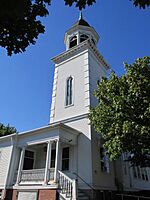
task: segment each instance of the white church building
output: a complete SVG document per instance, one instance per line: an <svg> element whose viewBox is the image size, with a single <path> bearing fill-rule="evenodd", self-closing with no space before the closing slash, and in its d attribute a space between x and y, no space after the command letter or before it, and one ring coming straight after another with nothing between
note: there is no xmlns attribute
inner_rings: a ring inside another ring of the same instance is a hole
<svg viewBox="0 0 150 200"><path fill-rule="evenodd" d="M57 200L55 199L69 200L86 199L109 200L113 199L112 195L113 191L129 191L150 190L150 172L149 168L142 169L138 167L130 167L128 163L123 161L123 157L116 161L110 162L108 157L105 153L101 136L92 129L88 116L89 114L89 108L96 105L97 101L93 95L93 90L97 88L97 83L100 78L106 76L109 67L97 48L97 44L99 40L99 36L95 29L88 24L82 17L65 33L65 39L66 51L51 59L55 65L50 122L47 126L21 133L5 136L0 138L0 200Z"/></svg>

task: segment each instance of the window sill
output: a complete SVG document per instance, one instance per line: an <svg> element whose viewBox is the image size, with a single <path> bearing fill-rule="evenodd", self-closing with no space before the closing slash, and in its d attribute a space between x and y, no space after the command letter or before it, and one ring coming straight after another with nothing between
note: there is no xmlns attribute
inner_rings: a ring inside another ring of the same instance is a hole
<svg viewBox="0 0 150 200"><path fill-rule="evenodd" d="M65 108L68 108L74 106L74 104L69 104L71 105L65 105Z"/></svg>

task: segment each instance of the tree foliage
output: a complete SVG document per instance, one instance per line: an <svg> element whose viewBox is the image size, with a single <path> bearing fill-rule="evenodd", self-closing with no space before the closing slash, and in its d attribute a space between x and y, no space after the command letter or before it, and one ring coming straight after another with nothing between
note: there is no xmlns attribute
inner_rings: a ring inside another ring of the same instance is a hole
<svg viewBox="0 0 150 200"><path fill-rule="evenodd" d="M79 8L81 10L87 6L90 6L94 4L95 2L96 4L96 0L64 0L66 5L73 6L71 5L75 4L75 6Z"/></svg>
<svg viewBox="0 0 150 200"><path fill-rule="evenodd" d="M46 7L46 5L50 4L51 0L1 0L0 3L0 46L6 48L9 56L13 53L17 53L25 51L26 48L31 44L35 44L35 39L37 39L39 34L44 32L44 27L38 17L43 17L47 15L48 15L48 11Z"/></svg>
<svg viewBox="0 0 150 200"><path fill-rule="evenodd" d="M0 125L0 137L12 134L17 132L17 130L13 127L9 126L9 124L6 126L4 126L1 122Z"/></svg>
<svg viewBox="0 0 150 200"><path fill-rule="evenodd" d="M0 46L5 48L6 49L9 56L13 54L18 54L16 53L24 52L29 45L31 44L35 44L37 38L38 38L39 34L44 33L45 29L45 28L40 19L40 17L44 17L48 15L49 14L47 5L48 7L51 3L51 0L0 0ZM93 5L96 1L97 0L64 0L65 4L71 6L74 4L77 7L81 10L87 6ZM150 0L132 0L135 6L139 6L141 8L145 8L145 7L150 5Z"/></svg>
<svg viewBox="0 0 150 200"><path fill-rule="evenodd" d="M95 1L97 0L64 0L66 4L66 5L73 6L71 5L75 4L77 8L78 6L80 10L84 8L88 5L89 6L97 2ZM137 6L144 9L148 6L150 6L150 0L129 0L133 2L134 6Z"/></svg>
<svg viewBox="0 0 150 200"><path fill-rule="evenodd" d="M98 105L94 108L91 109L90 117L92 126L93 125L97 132L101 133L104 139L104 144L111 159L116 159L120 157L123 151L129 153L129 159L133 165L146 166L150 166L150 57L138 58L132 65L126 64L124 65L125 69L125 75L119 77L113 72L110 73L109 79L105 78L101 79L97 89L94 93L95 96L99 101Z"/></svg>
<svg viewBox="0 0 150 200"><path fill-rule="evenodd" d="M133 3L134 5L144 9L149 6L150 6L150 0L130 0L134 2Z"/></svg>

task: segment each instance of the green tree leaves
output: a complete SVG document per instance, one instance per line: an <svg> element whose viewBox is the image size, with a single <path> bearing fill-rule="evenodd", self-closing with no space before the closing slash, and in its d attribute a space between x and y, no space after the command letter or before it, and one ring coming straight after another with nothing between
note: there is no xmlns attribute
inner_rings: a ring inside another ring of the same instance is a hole
<svg viewBox="0 0 150 200"><path fill-rule="evenodd" d="M40 33L44 33L44 27L41 22L41 21L36 18L39 17L43 17L47 15L48 15L48 11L46 7L46 5L50 5L51 1L52 0L10 0L12 1L1 0L0 3L0 46L6 48L8 55L12 55L12 53L15 53L24 52L26 49L30 44L34 44Z"/></svg>
<svg viewBox="0 0 150 200"><path fill-rule="evenodd" d="M148 6L150 6L150 0L132 0L130 1L134 1L133 2L135 6L139 6L139 7L144 9Z"/></svg>
<svg viewBox="0 0 150 200"><path fill-rule="evenodd" d="M101 133L105 141L105 146L109 154L111 159L115 159L119 157L123 152L130 152L131 157L129 158L132 163L136 165L145 166L150 165L150 57L144 57L136 60L134 64L128 65L127 62L124 66L126 71L125 75L119 77L113 72L111 72L109 79L105 78L101 79L97 89L94 94L100 102L96 107L91 109L90 117L92 125L94 126L97 132Z"/></svg>
<svg viewBox="0 0 150 200"><path fill-rule="evenodd" d="M17 132L17 130L13 127L9 126L9 124L6 126L4 126L1 122L0 125L0 137L12 134Z"/></svg>
<svg viewBox="0 0 150 200"><path fill-rule="evenodd" d="M44 17L48 15L48 11L47 6L51 4L51 0L0 0L0 46L6 49L9 56L13 54L18 54L16 53L24 52L29 45L31 44L35 44L36 40L40 34L45 32L45 28L41 21L39 17ZM93 5L97 1L95 0L64 0L65 4L71 7L74 3L77 8L81 10L87 6ZM145 9L147 5L148 7L150 4L150 0L131 0L135 6L140 6L138 7Z"/></svg>
<svg viewBox="0 0 150 200"><path fill-rule="evenodd" d="M76 6L77 7L81 10L87 6L90 6L94 4L95 2L96 4L96 0L64 0L66 5L72 6L74 3Z"/></svg>

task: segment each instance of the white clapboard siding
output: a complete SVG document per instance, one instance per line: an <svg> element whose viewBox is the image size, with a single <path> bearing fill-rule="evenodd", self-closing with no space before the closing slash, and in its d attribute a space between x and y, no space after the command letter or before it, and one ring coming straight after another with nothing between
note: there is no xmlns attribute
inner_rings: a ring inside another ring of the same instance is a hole
<svg viewBox="0 0 150 200"><path fill-rule="evenodd" d="M0 148L0 153L1 151L0 156L0 186L4 186L6 179L7 174L10 162L10 158L12 149L12 146L8 146L10 147L6 147Z"/></svg>
<svg viewBox="0 0 150 200"><path fill-rule="evenodd" d="M19 192L18 195L18 200L37 200L37 192Z"/></svg>

